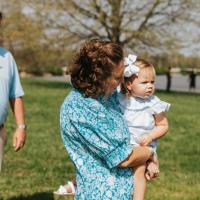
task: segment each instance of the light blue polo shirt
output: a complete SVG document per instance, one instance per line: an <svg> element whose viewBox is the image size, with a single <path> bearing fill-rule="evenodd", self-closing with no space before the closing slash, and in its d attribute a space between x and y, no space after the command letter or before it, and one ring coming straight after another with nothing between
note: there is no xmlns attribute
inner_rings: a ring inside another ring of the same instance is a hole
<svg viewBox="0 0 200 200"><path fill-rule="evenodd" d="M24 92L21 85L17 68L17 66L13 57L10 52L3 48L0 48L0 124L2 124L5 122L8 112L9 99L11 99L23 96L24 94Z"/></svg>

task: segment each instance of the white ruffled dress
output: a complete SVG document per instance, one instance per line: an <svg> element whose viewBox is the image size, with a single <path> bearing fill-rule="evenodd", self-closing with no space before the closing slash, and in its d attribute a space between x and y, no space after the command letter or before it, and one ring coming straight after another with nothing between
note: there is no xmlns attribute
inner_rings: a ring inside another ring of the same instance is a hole
<svg viewBox="0 0 200 200"><path fill-rule="evenodd" d="M154 115L158 114L162 112L166 112L170 109L170 104L166 102L162 101L157 97L153 95L146 99L131 97L128 98L123 95L124 94L118 93L118 96L120 107L124 115L125 120L127 123L131 134L130 139L130 143L132 144L136 144L134 145L138 147L141 136L148 134L154 129L155 125ZM156 149L158 141L155 140L149 145L155 153Z"/></svg>

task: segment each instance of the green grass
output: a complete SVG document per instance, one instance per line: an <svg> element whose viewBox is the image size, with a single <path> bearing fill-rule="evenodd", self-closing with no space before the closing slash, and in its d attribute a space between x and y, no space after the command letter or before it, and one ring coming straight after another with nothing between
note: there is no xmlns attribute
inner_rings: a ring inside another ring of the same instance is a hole
<svg viewBox="0 0 200 200"><path fill-rule="evenodd" d="M61 140L59 128L59 112L60 106L64 98L70 89L70 85L60 82L41 81L32 79L24 79L23 84L26 94L25 98L26 112L26 118L28 126L28 137L25 147L19 152L15 153L12 148L12 136L14 128L13 118L10 112L6 127L9 135L7 147L6 146L4 171L0 175L0 200L39 200L70 199L66 197L55 197L52 193L59 185L72 178L74 174L74 168L66 152ZM168 135L161 140L158 152L161 172L160 177L148 183L148 188L146 200L200 200L200 139L199 135L200 125L199 115L200 111L200 95L184 93L171 93L157 92L157 95L164 100L170 102L172 106L168 116L170 124L170 130Z"/></svg>
<svg viewBox="0 0 200 200"><path fill-rule="evenodd" d="M151 183L149 183L149 188L147 194L148 200L152 199L156 200L160 199L165 200L200 200L200 140L199 133L200 127L199 118L200 108L199 103L200 99L200 95L195 94L181 93L170 93L168 94L161 92L157 95L172 104L170 112L168 113L168 117L170 126L170 130L167 136L161 139L161 143L159 147L158 153L160 160L160 166L161 173L159 178Z"/></svg>

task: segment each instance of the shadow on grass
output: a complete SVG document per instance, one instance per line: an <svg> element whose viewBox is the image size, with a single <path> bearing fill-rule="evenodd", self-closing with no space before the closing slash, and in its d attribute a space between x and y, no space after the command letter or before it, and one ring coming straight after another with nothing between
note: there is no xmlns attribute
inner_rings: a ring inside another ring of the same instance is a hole
<svg viewBox="0 0 200 200"><path fill-rule="evenodd" d="M42 192L40 193L36 193L28 196L24 196L12 197L7 200L54 200L54 195L52 193L48 192Z"/></svg>
<svg viewBox="0 0 200 200"><path fill-rule="evenodd" d="M49 192L42 192L40 193L36 193L31 195L25 196L21 196L21 195L17 197L12 197L7 200L72 200L75 198L72 196L54 196L54 194ZM1 197L0 199L1 200Z"/></svg>

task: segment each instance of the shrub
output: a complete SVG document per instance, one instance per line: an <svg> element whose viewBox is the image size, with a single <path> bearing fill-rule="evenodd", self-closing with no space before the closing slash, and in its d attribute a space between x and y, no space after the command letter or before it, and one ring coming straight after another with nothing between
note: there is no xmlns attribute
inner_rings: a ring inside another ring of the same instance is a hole
<svg viewBox="0 0 200 200"><path fill-rule="evenodd" d="M63 75L63 71L61 67L49 66L47 67L45 67L45 71L46 73L50 73L50 74L59 76Z"/></svg>
<svg viewBox="0 0 200 200"><path fill-rule="evenodd" d="M27 67L25 71L28 73L38 76L42 76L44 73L44 69L40 67L28 67L28 69Z"/></svg>

